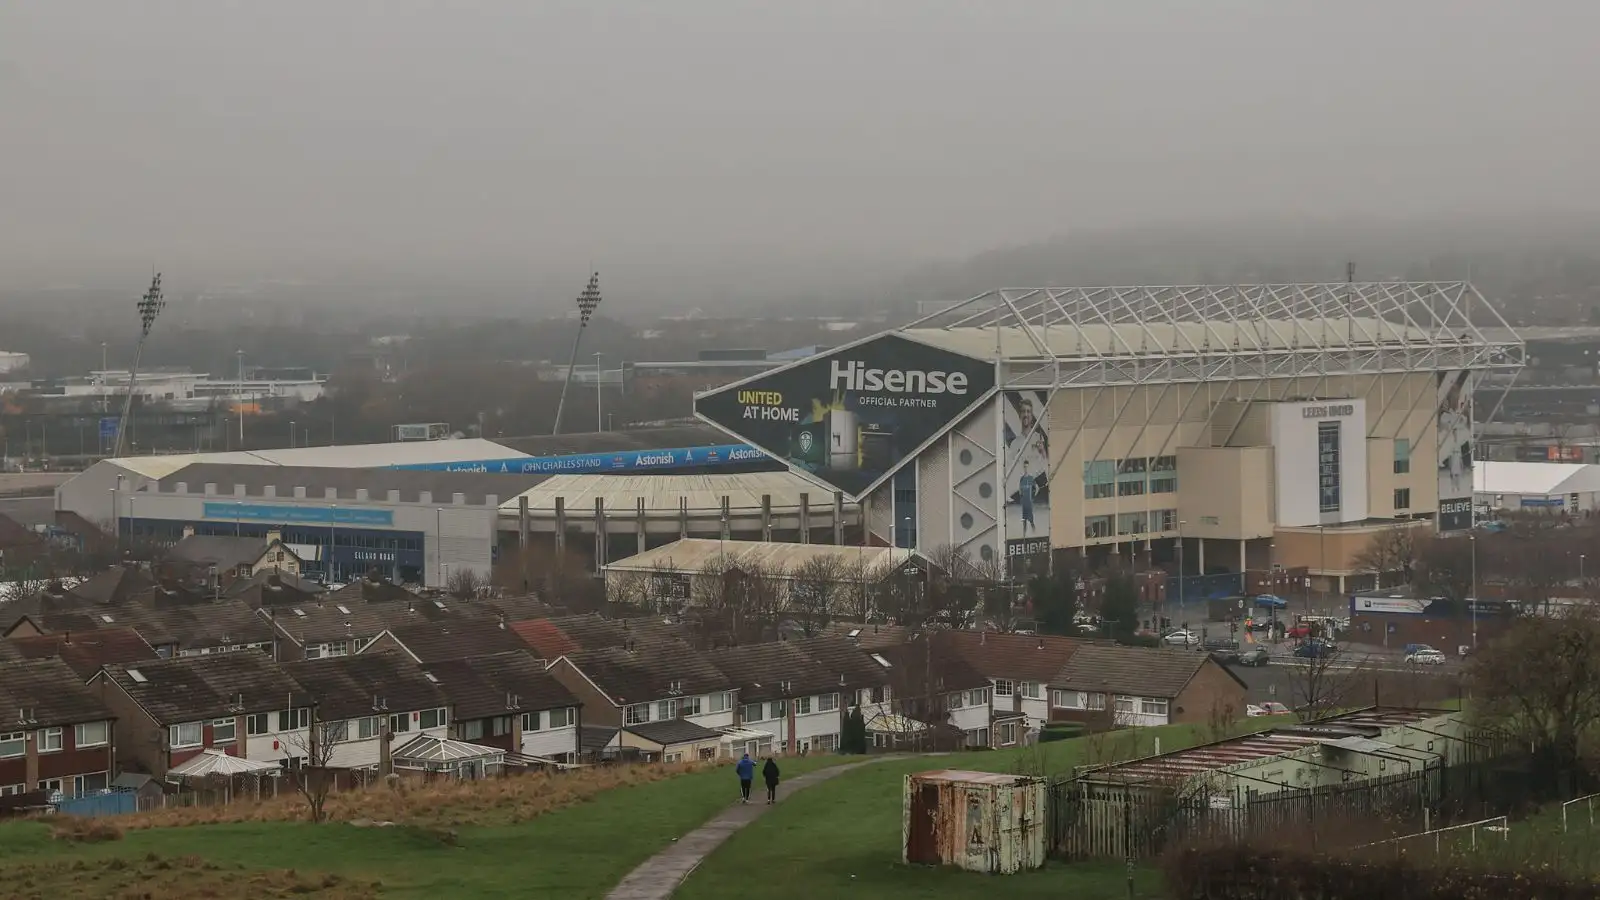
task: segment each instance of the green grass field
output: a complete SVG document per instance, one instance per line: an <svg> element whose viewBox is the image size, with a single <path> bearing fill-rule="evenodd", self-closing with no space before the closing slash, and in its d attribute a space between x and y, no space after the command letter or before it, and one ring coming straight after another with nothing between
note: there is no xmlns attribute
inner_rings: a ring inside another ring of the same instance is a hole
<svg viewBox="0 0 1600 900"><path fill-rule="evenodd" d="M459 828L450 840L425 827L360 828L340 823L249 822L127 831L122 840L84 844L54 840L46 823L0 823L0 884L11 871L39 862L192 857L204 862L256 870L293 870L301 876L331 875L381 883L382 897L476 900L480 898L558 897L567 900L604 897L631 869L730 805L736 788L728 767L609 790L584 803L513 825ZM799 791L740 833L702 865L680 892L684 898L818 897L836 888L878 898L978 896L995 890L993 879L900 865L902 777L937 767L1063 775L1084 762L1150 754L1158 738L1165 751L1195 743L1198 729L1178 726L1118 733L1100 741L1079 738L1021 750L954 754L933 758L898 758L879 761ZM1123 870L1116 866L1059 866L1005 880L1006 892L1023 898L1068 895L1085 900L1127 897ZM58 875L48 900L76 900L96 896L88 874L79 879ZM786 778L825 766L861 761L855 757L812 757L784 761ZM1139 897L1161 897L1154 873L1136 872ZM163 888L159 895L171 900L214 894ZM1241 731L1274 724L1260 719L1240 724Z"/></svg>
<svg viewBox="0 0 1600 900"><path fill-rule="evenodd" d="M759 884L761 898L811 898L849 894L881 900L900 898L992 898L998 890L1009 898L1072 898L1076 900L1126 900L1127 873L1122 865L1051 865L1043 870L1006 877L1000 882L986 875L905 865L901 862L903 776L944 767L1001 772L1042 771L1047 774L1067 774L1095 750L1086 740L1059 741L1026 750L967 753L945 757L890 760L850 771L798 793L735 835L697 869L675 896L684 900L743 900ZM1122 756L1148 755L1159 737L1164 752L1196 743L1198 730L1181 725L1123 733L1125 740L1137 737L1138 747L1124 743ZM1134 871L1135 898L1165 897L1157 872L1142 867ZM1240 733L1278 723L1274 720L1255 720L1239 725Z"/></svg>
<svg viewBox="0 0 1600 900"><path fill-rule="evenodd" d="M248 823L129 831L122 840L96 844L71 844L52 841L47 825L26 822L0 825L0 883L4 882L7 866L56 856L141 858L147 854L176 857L189 856L251 867L330 873L382 881L384 897L461 898L600 898L634 867L729 805L737 788L727 768L604 792L589 802L512 826L459 829L455 846L449 846L427 831L409 828L357 828L346 824ZM785 770L794 774L851 760L835 756L785 761ZM82 896L63 884L59 900Z"/></svg>

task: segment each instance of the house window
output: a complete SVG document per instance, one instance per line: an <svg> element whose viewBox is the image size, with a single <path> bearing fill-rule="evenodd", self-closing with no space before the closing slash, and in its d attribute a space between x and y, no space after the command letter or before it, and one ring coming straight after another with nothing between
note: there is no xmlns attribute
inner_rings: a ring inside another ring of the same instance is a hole
<svg viewBox="0 0 1600 900"><path fill-rule="evenodd" d="M75 747L81 749L106 744L108 740L108 726L106 722L93 722L75 725Z"/></svg>
<svg viewBox="0 0 1600 900"><path fill-rule="evenodd" d="M55 752L63 749L63 728L57 727L53 728L41 729L36 732L39 752Z"/></svg>
<svg viewBox="0 0 1600 900"><path fill-rule="evenodd" d="M380 722L379 717L364 717L357 720L357 739L371 739L379 736Z"/></svg>
<svg viewBox="0 0 1600 900"><path fill-rule="evenodd" d="M990 695L988 689L976 689L968 692L967 701L965 705L970 707L983 706L988 705L990 699Z"/></svg>
<svg viewBox="0 0 1600 900"><path fill-rule="evenodd" d="M389 727L390 731L397 734L410 731L410 716L405 713L397 713L389 716Z"/></svg>
<svg viewBox="0 0 1600 900"><path fill-rule="evenodd" d="M26 784L18 783L20 784L0 785L0 797L7 796L14 796L22 794L26 792Z"/></svg>
<svg viewBox="0 0 1600 900"><path fill-rule="evenodd" d="M825 751L832 751L837 750L839 743L839 735L835 733L812 737L812 744L813 748Z"/></svg>
<svg viewBox="0 0 1600 900"><path fill-rule="evenodd" d="M674 700L663 700L657 702L656 717L657 721L669 721L678 717L678 701Z"/></svg>
<svg viewBox="0 0 1600 900"><path fill-rule="evenodd" d="M770 702L770 718L775 719L781 719L787 716L788 706L787 701L782 700Z"/></svg>
<svg viewBox="0 0 1600 900"><path fill-rule="evenodd" d="M569 727L575 724L575 710L572 708L559 708L548 711L549 721L549 727L553 729L556 728Z"/></svg>
<svg viewBox="0 0 1600 900"><path fill-rule="evenodd" d="M839 698L838 694L827 694L819 696L817 706L819 712L827 712L836 710L839 705Z"/></svg>
<svg viewBox="0 0 1600 900"><path fill-rule="evenodd" d="M1009 680L1005 679L996 679L994 682L994 695L998 697L1001 696L1011 696L1014 691L1013 683Z"/></svg>
<svg viewBox="0 0 1600 900"><path fill-rule="evenodd" d="M540 730L542 717L540 712L539 711L527 712L522 714L522 730L525 732L535 732Z"/></svg>
<svg viewBox="0 0 1600 900"><path fill-rule="evenodd" d="M420 728L427 729L445 727L448 723L448 718L446 710L441 708L423 710L420 712L419 723Z"/></svg>
<svg viewBox="0 0 1600 900"><path fill-rule="evenodd" d="M740 714L740 720L743 722L763 721L764 704L758 703L741 705Z"/></svg>
<svg viewBox="0 0 1600 900"><path fill-rule="evenodd" d="M269 730L269 715L264 714L253 714L246 717L246 727L247 735L252 736L267 734Z"/></svg>
<svg viewBox="0 0 1600 900"><path fill-rule="evenodd" d="M981 728L965 732L965 744L969 747L987 747L990 743L990 733L988 728Z"/></svg>
<svg viewBox="0 0 1600 900"><path fill-rule="evenodd" d="M327 645L327 655L331 657L340 656L346 656L349 652L348 643L342 640L331 642Z"/></svg>
<svg viewBox="0 0 1600 900"><path fill-rule="evenodd" d="M958 692L950 695L947 702L950 709L959 709L963 707L966 698L966 694L962 692Z"/></svg>
<svg viewBox="0 0 1600 900"><path fill-rule="evenodd" d="M25 732L0 733L0 758L11 758L25 756L26 736Z"/></svg>
<svg viewBox="0 0 1600 900"><path fill-rule="evenodd" d="M678 714L684 717L700 715L702 710L702 697L689 697L681 698L677 701L678 707Z"/></svg>
<svg viewBox="0 0 1600 900"><path fill-rule="evenodd" d="M348 740L349 730L349 722L345 720L323 722L324 732L319 738L330 744L342 743Z"/></svg>
<svg viewBox="0 0 1600 900"><path fill-rule="evenodd" d="M1042 698L1042 687L1039 683L1025 681L1018 684L1018 692L1023 698L1037 700Z"/></svg>
<svg viewBox="0 0 1600 900"><path fill-rule="evenodd" d="M733 705L733 692L721 692L710 695L710 712L717 713L729 711Z"/></svg>
<svg viewBox="0 0 1600 900"><path fill-rule="evenodd" d="M1409 439L1397 438L1394 442L1394 451L1393 474L1408 474L1410 470L1411 443Z"/></svg>
<svg viewBox="0 0 1600 900"><path fill-rule="evenodd" d="M213 720L213 744L230 743L236 741L237 721L236 717Z"/></svg>
<svg viewBox="0 0 1600 900"><path fill-rule="evenodd" d="M86 796L106 790L109 786L108 772L101 772L92 774L73 776L73 787L75 796Z"/></svg>
<svg viewBox="0 0 1600 900"><path fill-rule="evenodd" d="M1083 695L1085 702L1085 708L1092 710L1104 710L1106 703L1106 694L1097 692L1091 692Z"/></svg>
<svg viewBox="0 0 1600 900"><path fill-rule="evenodd" d="M305 708L290 710L278 712L278 732L286 732L308 728L310 723L310 708Z"/></svg>
<svg viewBox="0 0 1600 900"><path fill-rule="evenodd" d="M795 715L805 715L811 712L811 697L800 697L795 699Z"/></svg>
<svg viewBox="0 0 1600 900"><path fill-rule="evenodd" d="M1016 743L1017 735L1017 725L1013 722L1002 723L998 726L1000 742L1002 746L1012 745Z"/></svg>
<svg viewBox="0 0 1600 900"><path fill-rule="evenodd" d="M493 718L490 722L490 736L502 736L511 733L512 720L512 716L499 716Z"/></svg>
<svg viewBox="0 0 1600 900"><path fill-rule="evenodd" d="M311 660L320 659L323 655L324 646L321 644L308 644L305 648L305 658Z"/></svg>
<svg viewBox="0 0 1600 900"><path fill-rule="evenodd" d="M1114 704L1115 711L1119 713L1135 713L1136 705L1134 697L1120 695L1115 697Z"/></svg>
<svg viewBox="0 0 1600 900"><path fill-rule="evenodd" d="M203 725L199 721L171 726L169 730L170 747L175 749L179 748L200 746L203 742Z"/></svg>
<svg viewBox="0 0 1600 900"><path fill-rule="evenodd" d="M717 752L716 748L712 747L704 747L699 750L699 759L703 761L715 759Z"/></svg>
<svg viewBox="0 0 1600 900"><path fill-rule="evenodd" d="M1411 493L1410 488L1398 488L1393 490L1393 505L1396 510L1409 509L1411 504Z"/></svg>
<svg viewBox="0 0 1600 900"><path fill-rule="evenodd" d="M1165 717L1168 713L1169 702L1165 699L1141 698L1140 703L1140 712L1145 715L1160 716Z"/></svg>
<svg viewBox="0 0 1600 900"><path fill-rule="evenodd" d="M38 783L38 790L51 794L63 793L63 779L57 778L55 779L41 779Z"/></svg>
<svg viewBox="0 0 1600 900"><path fill-rule="evenodd" d="M664 761L667 763L678 763L682 762L683 758L682 752L665 753Z"/></svg>
<svg viewBox="0 0 1600 900"><path fill-rule="evenodd" d="M1084 709L1082 694L1076 691L1054 690L1051 693L1053 707L1065 709Z"/></svg>
<svg viewBox="0 0 1600 900"><path fill-rule="evenodd" d="M461 726L462 739L468 741L480 739L484 736L484 724L482 719L475 719L464 722Z"/></svg>
<svg viewBox="0 0 1600 900"><path fill-rule="evenodd" d="M650 721L650 704L635 704L624 709L624 721L625 725L633 725L646 723Z"/></svg>

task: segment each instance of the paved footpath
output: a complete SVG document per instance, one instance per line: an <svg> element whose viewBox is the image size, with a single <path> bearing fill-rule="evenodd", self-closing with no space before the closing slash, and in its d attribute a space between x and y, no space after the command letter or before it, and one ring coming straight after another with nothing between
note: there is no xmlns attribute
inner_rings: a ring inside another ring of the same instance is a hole
<svg viewBox="0 0 1600 900"><path fill-rule="evenodd" d="M609 900L667 900L703 860L734 833L769 810L765 800L765 788L759 779L752 788L752 801L748 805L736 803L705 824L685 835L632 871L607 896ZM867 761L823 768L780 783L777 800L782 803L789 794L854 769L894 757L879 757ZM737 792L737 781L729 774L730 792Z"/></svg>

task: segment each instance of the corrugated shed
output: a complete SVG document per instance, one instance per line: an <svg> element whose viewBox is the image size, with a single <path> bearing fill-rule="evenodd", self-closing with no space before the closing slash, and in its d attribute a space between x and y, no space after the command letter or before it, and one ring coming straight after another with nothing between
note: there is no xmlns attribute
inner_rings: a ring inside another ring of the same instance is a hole
<svg viewBox="0 0 1600 900"><path fill-rule="evenodd" d="M808 493L816 525L826 524L831 513L831 495L813 482L789 472L701 475L652 474L648 477L621 474L553 475L524 493L532 510L551 510L557 497L565 498L566 509L573 515L592 514L596 497L603 499L608 510L619 513L634 513L638 498L644 498L647 512L677 514L682 500L687 499L691 514L720 513L723 496L728 497L730 509L748 513L761 508L762 495L770 495L774 512L781 510L788 514L799 508L799 494ZM518 508L518 498L514 496L501 503L502 512L515 513Z"/></svg>
<svg viewBox="0 0 1600 900"><path fill-rule="evenodd" d="M750 541L724 541L709 539L689 538L675 541L608 565L608 571L648 572L661 570L694 573L703 572L720 559L726 559L730 564L751 566L765 572L793 572L810 561L821 558L838 560L842 576L854 577L858 566L865 566L869 577L886 576L915 557L914 551L902 548Z"/></svg>
<svg viewBox="0 0 1600 900"><path fill-rule="evenodd" d="M905 780L903 828L903 858L908 863L952 866L963 869L994 874L1011 874L1044 866L1047 845L1046 784L1043 778L956 770L947 770L909 775Z"/></svg>

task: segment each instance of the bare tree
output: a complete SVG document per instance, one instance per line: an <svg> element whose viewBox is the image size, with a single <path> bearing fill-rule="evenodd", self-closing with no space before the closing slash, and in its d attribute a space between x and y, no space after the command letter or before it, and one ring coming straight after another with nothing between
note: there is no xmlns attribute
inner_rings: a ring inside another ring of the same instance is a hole
<svg viewBox="0 0 1600 900"><path fill-rule="evenodd" d="M490 584L476 570L462 566L451 571L447 579L446 592L455 598L465 600L477 597L482 589L487 588Z"/></svg>
<svg viewBox="0 0 1600 900"><path fill-rule="evenodd" d="M293 771L294 786L306 804L308 815L313 823L326 821L326 801L336 785L336 773L330 766L338 746L348 741L348 724L347 720L323 721L313 706L311 723L304 732L290 732L279 737L286 751L300 760L298 768Z"/></svg>
<svg viewBox="0 0 1600 900"><path fill-rule="evenodd" d="M1471 714L1480 725L1521 747L1530 747L1556 771L1570 770L1580 762L1586 740L1600 721L1600 612L1586 604L1573 606L1557 617L1517 620L1504 634L1474 655L1467 675L1473 698Z"/></svg>
<svg viewBox="0 0 1600 900"><path fill-rule="evenodd" d="M1386 575L1399 575L1399 584L1410 584L1418 553L1417 528L1408 526L1386 528L1374 535L1353 561L1357 570L1374 575L1374 587L1381 587Z"/></svg>
<svg viewBox="0 0 1600 900"><path fill-rule="evenodd" d="M788 611L807 637L820 633L830 621L835 604L847 589L847 565L837 553L813 556L792 570L789 588Z"/></svg>
<svg viewBox="0 0 1600 900"><path fill-rule="evenodd" d="M1281 667L1286 673L1292 708L1302 721L1312 721L1334 714L1347 705L1362 701L1356 695L1366 681L1363 677L1368 668L1365 658L1331 650L1321 645L1314 655L1307 657L1294 656Z"/></svg>
<svg viewBox="0 0 1600 900"><path fill-rule="evenodd" d="M836 617L851 621L863 622L876 621L881 618L875 606L875 573L871 572L862 554L853 552L842 560L842 584L834 613Z"/></svg>
<svg viewBox="0 0 1600 900"><path fill-rule="evenodd" d="M658 602L654 592L654 582L651 575L635 571L609 572L604 579L608 612L618 615L629 615L654 610Z"/></svg>

